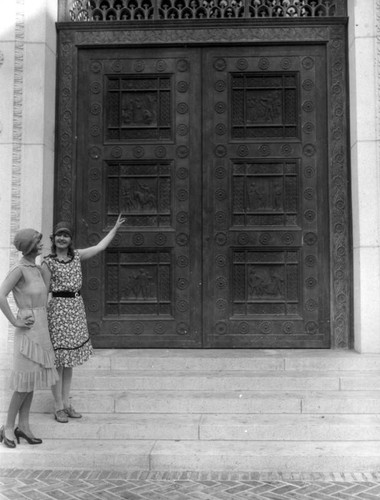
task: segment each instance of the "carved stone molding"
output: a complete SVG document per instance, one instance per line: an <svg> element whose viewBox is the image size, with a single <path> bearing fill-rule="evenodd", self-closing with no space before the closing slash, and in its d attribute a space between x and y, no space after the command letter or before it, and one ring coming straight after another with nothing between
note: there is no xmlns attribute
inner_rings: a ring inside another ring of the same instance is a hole
<svg viewBox="0 0 380 500"><path fill-rule="evenodd" d="M56 185L58 192L57 191L55 211L57 216L55 220L63 220L74 221L74 216L73 197L75 192L73 168L75 164L73 138L75 135L73 117L75 102L75 82L73 73L74 63L73 59L76 53L77 49L74 43L75 34L71 32L62 33L59 49L58 72L60 83L58 93L58 117L57 138L56 142L57 148L57 178Z"/></svg>
<svg viewBox="0 0 380 500"><path fill-rule="evenodd" d="M330 163L329 168L330 200L330 213L331 225L330 229L331 241L332 288L331 315L332 320L331 324L333 332L333 346L337 348L345 348L349 346L350 341L348 334L350 327L351 292L350 287L351 263L351 250L349 244L349 193L347 192L348 168L347 148L348 134L347 125L348 121L344 83L347 79L346 70L345 52L341 50L345 40L345 32L343 26L330 27L330 41L328 45L330 58L329 73L329 94L330 104L328 108L330 114L328 118L329 124Z"/></svg>
<svg viewBox="0 0 380 500"><path fill-rule="evenodd" d="M192 28L184 29L126 29L122 30L100 29L97 25L93 30L73 31L75 34L75 44L80 45L131 44L141 44L154 43L158 44L173 43L178 43L178 39L183 43L216 43L221 42L240 43L256 41L274 41L278 42L285 41L322 41L328 39L328 28L324 26L312 27L284 27L262 28L254 27L248 28L242 27L226 28L214 27L216 28L203 27L196 29Z"/></svg>

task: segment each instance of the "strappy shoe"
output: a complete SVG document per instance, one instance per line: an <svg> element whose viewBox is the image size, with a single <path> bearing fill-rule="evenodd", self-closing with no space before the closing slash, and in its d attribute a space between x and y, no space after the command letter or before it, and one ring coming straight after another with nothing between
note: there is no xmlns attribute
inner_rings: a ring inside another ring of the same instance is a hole
<svg viewBox="0 0 380 500"><path fill-rule="evenodd" d="M59 409L61 410L56 410L54 413L55 420L60 423L68 423L68 417L64 409Z"/></svg>
<svg viewBox="0 0 380 500"><path fill-rule="evenodd" d="M28 436L27 434L17 427L16 428L14 432L18 444L20 444L20 437L24 438L29 444L33 445L40 444L42 443L42 439Z"/></svg>
<svg viewBox="0 0 380 500"><path fill-rule="evenodd" d="M80 413L76 412L76 410L70 405L69 407L64 409L65 412L68 417L73 418L82 418L82 416Z"/></svg>
<svg viewBox="0 0 380 500"><path fill-rule="evenodd" d="M0 443L4 441L4 445L9 448L16 448L16 443L12 440L8 439L5 435L5 430L3 425L0 430Z"/></svg>

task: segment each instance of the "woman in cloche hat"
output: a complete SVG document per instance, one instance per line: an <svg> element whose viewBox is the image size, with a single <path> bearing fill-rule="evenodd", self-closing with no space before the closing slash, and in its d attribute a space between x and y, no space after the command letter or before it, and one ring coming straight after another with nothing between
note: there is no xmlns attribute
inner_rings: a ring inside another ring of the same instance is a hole
<svg viewBox="0 0 380 500"><path fill-rule="evenodd" d="M48 330L47 315L47 289L39 267L35 264L36 258L42 252L41 233L33 229L28 228L17 231L14 238L14 245L22 254L22 258L9 272L0 287L0 309L15 328L14 341L13 367L10 385L14 392L9 406L6 423L0 430L0 441L10 448L16 448L15 438L19 444L21 438L25 439L31 445L41 444L42 440L34 436L30 428L29 417L34 390L39 389L49 388L55 384L59 378L55 365L55 357ZM12 291L18 310L16 318L9 305L7 297ZM15 423L18 414L18 424L15 429Z"/></svg>

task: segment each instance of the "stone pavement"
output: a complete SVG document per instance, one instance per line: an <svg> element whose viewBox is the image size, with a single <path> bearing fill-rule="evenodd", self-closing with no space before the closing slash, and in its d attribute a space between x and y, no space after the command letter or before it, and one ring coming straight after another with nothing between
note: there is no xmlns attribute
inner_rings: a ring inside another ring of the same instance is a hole
<svg viewBox="0 0 380 500"><path fill-rule="evenodd" d="M285 500L289 499L304 500L346 500L351 499L380 500L380 471L368 473L311 473L237 472L232 473L222 472L163 472L135 471L125 472L74 470L42 470L0 469L0 500L157 500L225 500L229 499L252 500Z"/></svg>

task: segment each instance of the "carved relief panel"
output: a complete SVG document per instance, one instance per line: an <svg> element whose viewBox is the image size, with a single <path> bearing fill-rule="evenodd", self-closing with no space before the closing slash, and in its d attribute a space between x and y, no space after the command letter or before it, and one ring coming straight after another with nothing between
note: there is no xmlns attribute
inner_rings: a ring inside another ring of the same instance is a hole
<svg viewBox="0 0 380 500"><path fill-rule="evenodd" d="M206 86L213 90L203 115L207 131L205 138L206 163L212 170L205 179L209 190L207 210L215 215L205 227L206 252L205 281L208 285L206 296L211 298L205 313L207 345L222 347L328 347L330 340L328 324L330 311L328 290L329 236L327 229L328 209L326 202L327 170L326 97L325 53L322 47L315 46L306 48L289 46L283 54L275 47L209 50L206 59L207 76Z"/></svg>
<svg viewBox="0 0 380 500"><path fill-rule="evenodd" d="M83 243L97 243L114 224L119 213L127 220L104 254L90 261L86 269L86 298L90 311L90 326L96 346L120 347L143 346L197 347L201 345L200 310L200 273L201 249L198 243L200 236L200 173L201 165L199 143L201 126L195 103L200 100L199 59L198 51L167 49L164 56L158 49L81 50L79 64L82 69L79 79L79 94L84 97L78 102L79 136L84 139L77 143L82 175L79 180L78 201L84 226ZM197 132L192 135L191 126Z"/></svg>

